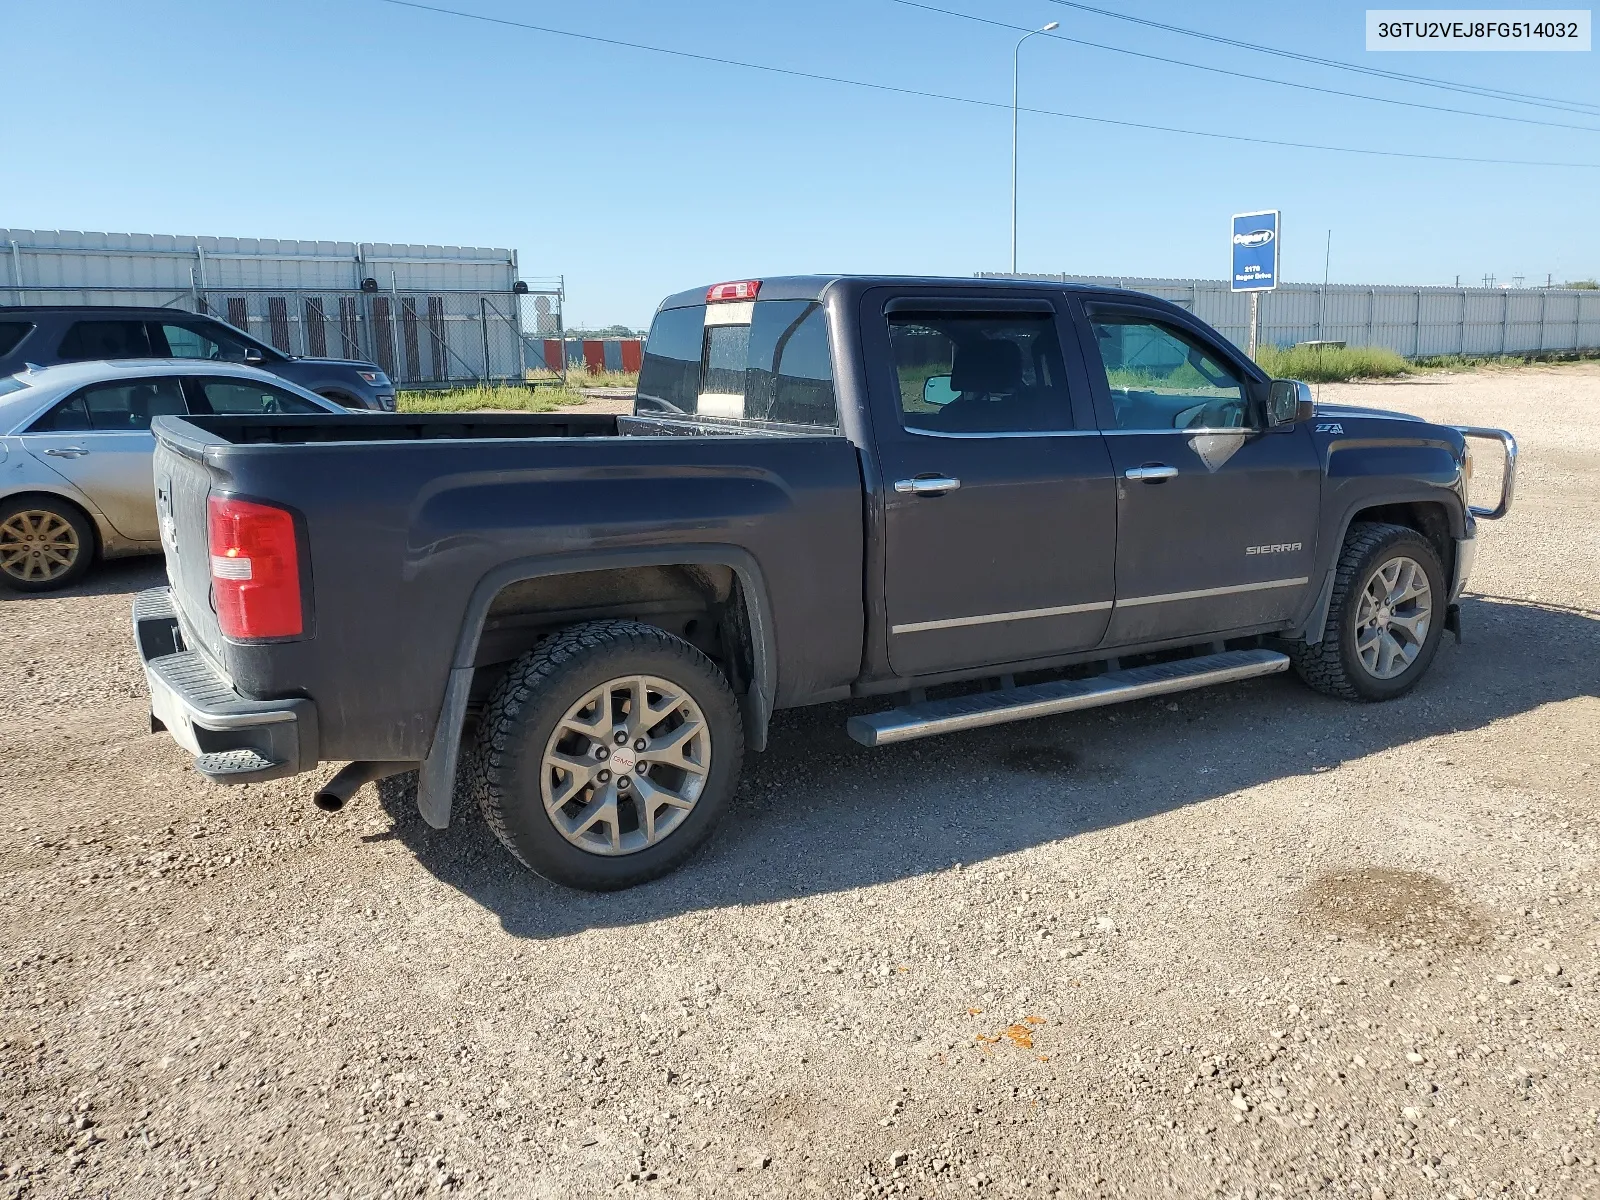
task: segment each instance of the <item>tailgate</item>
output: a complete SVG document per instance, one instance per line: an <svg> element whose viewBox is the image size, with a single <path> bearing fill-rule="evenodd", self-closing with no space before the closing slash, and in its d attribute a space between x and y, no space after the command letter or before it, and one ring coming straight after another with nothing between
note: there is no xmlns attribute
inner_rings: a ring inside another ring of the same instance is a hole
<svg viewBox="0 0 1600 1200"><path fill-rule="evenodd" d="M204 443L187 435L200 433L185 423L159 418L152 426L157 439L153 465L158 521L172 597L185 638L192 649L203 649L216 665L224 663L223 642L212 602L207 500L213 486L212 471L204 457Z"/></svg>

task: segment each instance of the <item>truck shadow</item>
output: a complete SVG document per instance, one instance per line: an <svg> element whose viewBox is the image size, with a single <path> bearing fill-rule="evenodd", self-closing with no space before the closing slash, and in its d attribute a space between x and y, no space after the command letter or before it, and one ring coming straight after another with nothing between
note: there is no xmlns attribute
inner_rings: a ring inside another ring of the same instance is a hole
<svg viewBox="0 0 1600 1200"><path fill-rule="evenodd" d="M49 600L122 594L131 596L142 590L162 585L165 581L164 559L160 556L143 555L96 562L81 581L60 591L22 592L0 584L0 603Z"/></svg>
<svg viewBox="0 0 1600 1200"><path fill-rule="evenodd" d="M881 884L981 861L1213 799L1270 781L1311 775L1338 764L1433 736L1471 730L1569 698L1600 695L1600 612L1500 597L1470 597L1462 603L1466 645L1445 642L1427 679L1409 696L1382 706L1347 704L1310 693L1292 675L868 751L846 739L844 718L882 703L830 705L778 714L767 753L751 755L730 816L705 850L677 873L623 893L596 896L556 887L523 870L500 848L475 812L457 810L456 823L443 834L428 829L412 809L390 808L395 830L427 870L499 916L508 934L534 939L559 937L591 928L639 924L701 910L767 903ZM963 887L960 874L950 874L949 887Z"/></svg>

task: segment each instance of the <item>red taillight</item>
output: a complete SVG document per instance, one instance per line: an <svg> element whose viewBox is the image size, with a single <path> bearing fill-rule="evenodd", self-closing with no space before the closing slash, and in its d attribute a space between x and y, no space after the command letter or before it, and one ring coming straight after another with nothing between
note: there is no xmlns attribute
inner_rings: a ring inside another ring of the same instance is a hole
<svg viewBox="0 0 1600 1200"><path fill-rule="evenodd" d="M746 280L719 284L709 287L706 294L706 302L756 300L761 284L761 280Z"/></svg>
<svg viewBox="0 0 1600 1200"><path fill-rule="evenodd" d="M297 636L304 630L298 554L293 516L283 509L243 500L213 495L209 500L209 545L214 602L221 632L228 638L253 639Z"/></svg>

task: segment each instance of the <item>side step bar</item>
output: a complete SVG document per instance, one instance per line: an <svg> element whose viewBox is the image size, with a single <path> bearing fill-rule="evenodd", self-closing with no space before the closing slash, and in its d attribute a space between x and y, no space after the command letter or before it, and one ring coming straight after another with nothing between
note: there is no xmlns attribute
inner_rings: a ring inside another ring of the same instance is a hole
<svg viewBox="0 0 1600 1200"><path fill-rule="evenodd" d="M880 746L936 735L1114 704L1283 672L1291 664L1286 654L1264 649L1230 651L1160 664L1114 671L1089 679L1055 681L922 703L849 719L846 728L851 739L866 746Z"/></svg>

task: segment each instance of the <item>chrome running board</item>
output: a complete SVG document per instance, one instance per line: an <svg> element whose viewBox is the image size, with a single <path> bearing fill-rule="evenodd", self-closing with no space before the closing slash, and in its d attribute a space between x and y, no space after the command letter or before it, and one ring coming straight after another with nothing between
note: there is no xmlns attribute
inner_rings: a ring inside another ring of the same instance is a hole
<svg viewBox="0 0 1600 1200"><path fill-rule="evenodd" d="M1112 671L1092 678L1056 681L920 703L849 719L846 728L850 738L866 746L880 746L924 737L1153 697L1220 683L1232 682L1282 672L1291 665L1287 656L1273 650L1255 649L1230 651L1159 664Z"/></svg>

